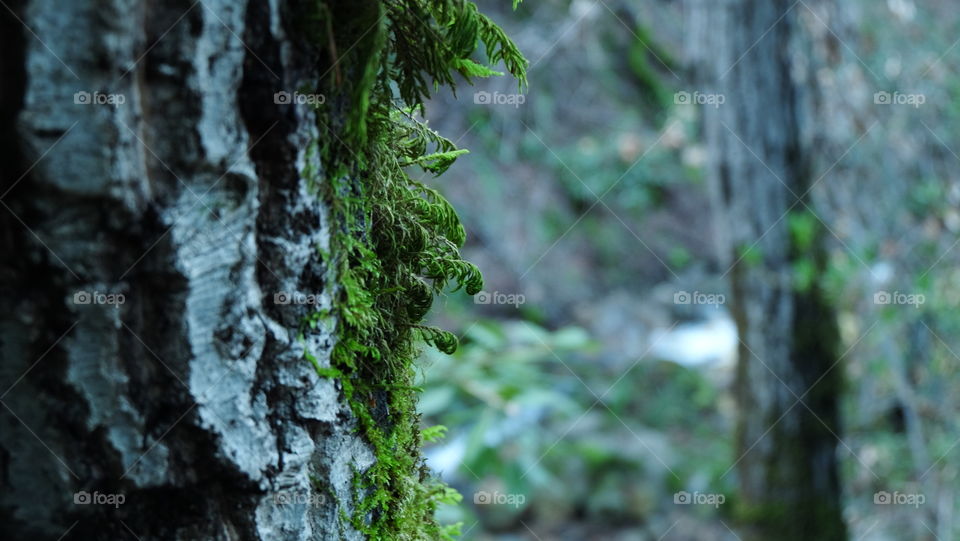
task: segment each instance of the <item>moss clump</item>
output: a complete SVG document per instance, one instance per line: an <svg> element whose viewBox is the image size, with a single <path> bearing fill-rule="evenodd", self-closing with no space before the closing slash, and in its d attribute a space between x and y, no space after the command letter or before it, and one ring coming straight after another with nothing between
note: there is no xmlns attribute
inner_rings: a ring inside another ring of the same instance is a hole
<svg viewBox="0 0 960 541"><path fill-rule="evenodd" d="M333 231L329 266L339 287L334 304L338 339L332 353L331 368L322 368L313 360L322 376L339 378L364 435L376 452L376 464L355 476L356 514L344 518L371 539L446 539L458 534L458 526L440 527L432 517L438 502L459 502L459 494L430 476L421 459L421 435L415 406L419 390L413 387L418 344L425 342L449 354L457 348L457 339L451 333L421 324L436 295L451 285L472 295L483 287L479 269L459 256L466 234L452 206L436 191L409 177L405 168L416 167L439 176L464 152L418 120L431 91L445 85L453 88L457 72L465 79L497 73L470 58L482 43L490 64L502 63L524 86L526 60L498 26L479 12L472 2L461 0L422 0L329 2L313 0L302 21L322 60L319 71L326 74L317 86L329 99L317 112L321 137L309 151L318 153L323 166L322 180L315 169L304 172L322 191L332 210Z"/></svg>

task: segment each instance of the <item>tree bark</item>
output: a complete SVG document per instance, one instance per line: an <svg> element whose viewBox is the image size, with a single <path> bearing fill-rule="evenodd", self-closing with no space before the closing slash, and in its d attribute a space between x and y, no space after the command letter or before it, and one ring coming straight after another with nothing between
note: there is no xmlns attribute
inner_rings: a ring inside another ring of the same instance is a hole
<svg viewBox="0 0 960 541"><path fill-rule="evenodd" d="M303 179L307 142L316 135L312 109L274 102L274 92L295 90L317 75L292 30L296 17L290 2L112 0L97 2L8 1L0 13L2 198L0 370L0 518L10 539L70 539L354 539L361 538L344 518L353 515L353 472L370 466L374 455L354 429L356 421L333 379L320 378L302 353L306 347L327 366L334 330L323 325L300 336L303 318L318 306L275 303L276 293L312 295L320 309L329 308L334 284L325 283L323 254L329 240L328 210ZM83 103L112 97L123 104Z"/></svg>
<svg viewBox="0 0 960 541"><path fill-rule="evenodd" d="M836 319L818 281L825 263L818 220L807 202L812 184L810 134L805 88L794 78L804 67L798 63L797 12L807 7L788 0L690 0L688 11L689 49L700 92L724 95L722 106L703 106L706 138L710 147L709 179L717 217L718 241L732 291L731 307L741 336L737 389L740 417L738 421L736 471L740 488L739 514L748 539L845 539L836 455L840 374ZM812 238L800 238L790 232L792 223L812 224ZM803 265L805 278L796 271Z"/></svg>

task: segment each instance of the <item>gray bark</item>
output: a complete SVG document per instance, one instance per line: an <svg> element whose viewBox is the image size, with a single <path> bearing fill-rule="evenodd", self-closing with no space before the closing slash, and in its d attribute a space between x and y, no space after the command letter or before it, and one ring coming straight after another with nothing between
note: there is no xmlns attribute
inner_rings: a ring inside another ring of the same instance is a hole
<svg viewBox="0 0 960 541"><path fill-rule="evenodd" d="M797 12L807 7L788 0L690 0L687 32L692 63L703 92L722 94L726 101L718 107L704 107L706 138L711 149L708 174L717 216L718 243L731 285L731 306L742 341L739 354L737 394L739 413L736 466L741 495L740 516L747 539L845 539L836 456L839 396L838 339L835 317L816 279L807 289L797 284L793 264L803 258L811 262L816 272L822 271L826 259L819 238L801 251L790 236L788 212L810 212L808 190L813 183L811 133L808 89L798 82L806 68L798 35ZM742 257L748 247L756 255Z"/></svg>
<svg viewBox="0 0 960 541"><path fill-rule="evenodd" d="M144 0L71 1L21 0L0 11L2 74L2 238L0 330L0 519L9 538L66 539L298 539L360 538L340 516L352 514L352 470L366 468L374 460L333 380L319 378L302 354L305 347L327 364L334 330L322 327L298 340L299 325L312 306L274 303L277 291L316 295L321 308L328 307L335 284L325 283L318 249L328 242L327 209L300 174L316 124L309 108L273 103L275 91L294 91L316 74L292 28L296 17L285 0L258 2L220 0L156 2ZM124 103L117 106L75 103L76 92L123 95ZM124 496L120 506L75 503L77 491ZM81 292L124 295L123 305L84 304Z"/></svg>

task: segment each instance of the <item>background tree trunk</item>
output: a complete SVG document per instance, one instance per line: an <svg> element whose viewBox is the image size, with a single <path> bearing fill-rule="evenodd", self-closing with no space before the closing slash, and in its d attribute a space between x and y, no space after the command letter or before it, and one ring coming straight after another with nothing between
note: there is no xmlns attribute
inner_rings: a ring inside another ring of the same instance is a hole
<svg viewBox="0 0 960 541"><path fill-rule="evenodd" d="M10 539L201 539L359 539L344 516L353 515L352 469L365 469L374 460L332 378L322 379L302 356L304 346L327 365L333 330L322 326L298 339L302 319L314 306L274 303L276 292L315 294L321 309L329 306L333 284L325 283L318 249L328 243L327 210L301 176L306 146L317 128L309 108L273 103L275 91L293 91L315 74L291 34L295 15L288 2L111 0L97 3L19 0L0 10L2 202L0 353L2 357L0 425L0 518ZM122 506L84 504L81 492L124 496ZM97 93L124 97L118 106L81 103ZM124 295L123 304L102 304L99 295Z"/></svg>
<svg viewBox="0 0 960 541"><path fill-rule="evenodd" d="M835 316L817 281L826 261L820 238L820 223L807 203L812 183L806 89L794 78L804 67L798 64L798 12L808 7L788 0L696 0L689 2L687 33L699 92L723 94L725 102L718 107L704 106L706 135L712 159L708 168L721 249L733 293L731 306L741 337L737 390L739 407L737 472L742 498L738 511L750 539L845 539L836 456L839 399L838 338Z"/></svg>

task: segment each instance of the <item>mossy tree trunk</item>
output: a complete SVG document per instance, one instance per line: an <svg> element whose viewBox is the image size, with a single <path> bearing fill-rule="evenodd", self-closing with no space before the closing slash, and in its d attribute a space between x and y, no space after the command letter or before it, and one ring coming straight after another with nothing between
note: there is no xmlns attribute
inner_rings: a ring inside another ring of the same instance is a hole
<svg viewBox="0 0 960 541"><path fill-rule="evenodd" d="M788 0L690 0L686 27L699 92L724 94L725 100L719 107L704 106L706 136L710 149L709 177L713 200L718 211L717 231L732 290L731 306L741 338L736 392L739 406L736 467L741 499L738 511L748 540L845 540L837 465L839 384L842 371L838 364L838 336L835 315L818 282L825 263L821 226L808 202L812 183L808 115L804 112L808 89L793 78L804 66L797 66L798 15L805 7Z"/></svg>
<svg viewBox="0 0 960 541"><path fill-rule="evenodd" d="M8 0L0 11L0 162L2 240L0 316L0 521L9 539L263 539L361 539L347 518L354 514L353 478L373 462L373 452L356 431L356 420L335 379L321 378L302 354L307 347L320 365L328 364L335 337L331 327L301 325L307 314L330 307L333 291L321 254L329 245L329 209L303 176L307 144L318 137L315 115L309 106L275 103L276 91L294 92L320 75L294 32L300 8L285 0L209 0L72 2ZM274 302L281 291L314 304Z"/></svg>

